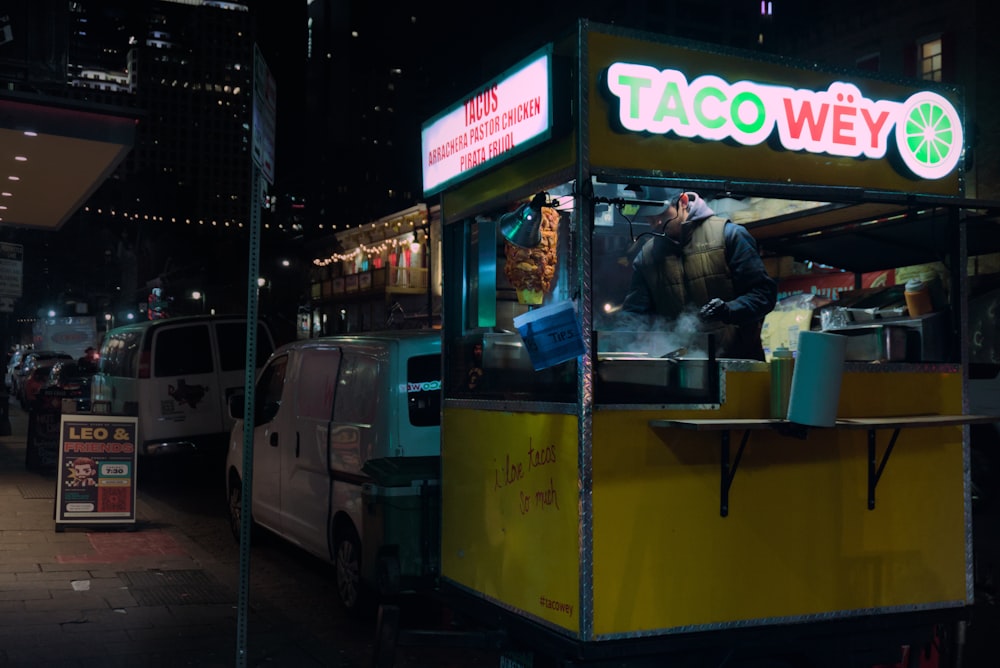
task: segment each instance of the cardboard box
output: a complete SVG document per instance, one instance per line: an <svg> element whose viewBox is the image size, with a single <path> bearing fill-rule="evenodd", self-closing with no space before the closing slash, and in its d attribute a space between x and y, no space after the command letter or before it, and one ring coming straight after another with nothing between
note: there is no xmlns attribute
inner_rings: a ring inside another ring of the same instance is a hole
<svg viewBox="0 0 1000 668"><path fill-rule="evenodd" d="M773 256L771 257L764 257L763 260L768 275L775 279L783 278L794 274L794 258L791 256Z"/></svg>

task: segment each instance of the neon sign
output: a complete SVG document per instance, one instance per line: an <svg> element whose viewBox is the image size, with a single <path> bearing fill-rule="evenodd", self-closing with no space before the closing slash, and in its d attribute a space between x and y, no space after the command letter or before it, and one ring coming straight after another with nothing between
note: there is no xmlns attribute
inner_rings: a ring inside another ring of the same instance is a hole
<svg viewBox="0 0 1000 668"><path fill-rule="evenodd" d="M552 124L551 87L551 49L546 48L518 64L507 73L425 123L422 129L422 170L424 193L430 195L504 161L549 138Z"/></svg>
<svg viewBox="0 0 1000 668"><path fill-rule="evenodd" d="M703 75L689 82L681 71L620 62L608 67L607 88L619 101L618 120L625 130L717 141L729 140L745 146L759 145L776 134L782 146L788 150L855 158L884 159L893 138L903 163L915 176L931 180L943 178L955 169L962 155L964 138L959 114L949 101L933 91L919 91L902 102L867 99L853 83L837 81L821 92L745 81L730 83L715 75Z"/></svg>

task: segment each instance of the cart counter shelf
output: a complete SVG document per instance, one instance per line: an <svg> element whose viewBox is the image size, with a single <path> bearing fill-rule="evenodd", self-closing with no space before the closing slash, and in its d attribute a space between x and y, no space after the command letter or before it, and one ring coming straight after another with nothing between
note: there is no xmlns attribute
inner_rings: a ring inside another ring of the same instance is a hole
<svg viewBox="0 0 1000 668"><path fill-rule="evenodd" d="M720 455L720 515L725 518L729 511L729 492L751 432L755 430L771 430L785 436L807 438L810 427L781 419L746 419L706 418L702 419L656 419L648 422L653 429L680 429L721 432ZM844 418L837 419L832 427L812 427L816 429L837 429L866 430L868 438L868 510L875 509L875 490L902 429L955 426L1000 422L1000 416L980 415L912 415L904 416ZM877 459L876 436L879 429L892 429L892 435L881 457ZM743 434L734 459L730 455L730 435L733 430L742 430Z"/></svg>

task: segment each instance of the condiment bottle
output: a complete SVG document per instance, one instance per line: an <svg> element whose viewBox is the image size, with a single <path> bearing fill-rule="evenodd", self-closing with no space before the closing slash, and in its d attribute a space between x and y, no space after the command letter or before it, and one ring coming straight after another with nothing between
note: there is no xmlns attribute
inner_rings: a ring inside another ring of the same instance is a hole
<svg viewBox="0 0 1000 668"><path fill-rule="evenodd" d="M904 294L908 312L911 317L915 317L933 312L933 306L928 285L918 278L914 278L907 281L905 285Z"/></svg>
<svg viewBox="0 0 1000 668"><path fill-rule="evenodd" d="M770 368L771 391L770 396L771 419L786 419L794 367L794 357L792 351L785 347L777 347L773 353Z"/></svg>

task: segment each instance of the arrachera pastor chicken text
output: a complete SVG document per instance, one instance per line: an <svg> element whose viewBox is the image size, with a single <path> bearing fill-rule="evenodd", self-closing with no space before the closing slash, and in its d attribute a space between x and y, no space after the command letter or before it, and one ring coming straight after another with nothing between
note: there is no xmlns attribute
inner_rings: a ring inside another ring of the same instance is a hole
<svg viewBox="0 0 1000 668"><path fill-rule="evenodd" d="M513 127L542 113L542 100L538 96L505 104L498 86L493 86L463 102L465 129L445 142L431 149L428 156L428 164L432 165L455 154L459 155L461 172L473 168L514 148L514 138Z"/></svg>

